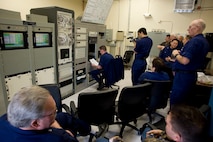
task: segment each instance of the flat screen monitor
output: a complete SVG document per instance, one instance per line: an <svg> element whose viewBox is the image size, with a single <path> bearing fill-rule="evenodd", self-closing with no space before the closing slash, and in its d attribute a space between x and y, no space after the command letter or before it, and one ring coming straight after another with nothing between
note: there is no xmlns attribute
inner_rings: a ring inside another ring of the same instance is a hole
<svg viewBox="0 0 213 142"><path fill-rule="evenodd" d="M34 32L33 34L34 40L33 44L35 48L44 47L52 47L52 33L48 32Z"/></svg>
<svg viewBox="0 0 213 142"><path fill-rule="evenodd" d="M13 31L0 31L0 37L2 38L0 45L2 50L6 50L19 49L23 49L28 48L27 37L27 32Z"/></svg>

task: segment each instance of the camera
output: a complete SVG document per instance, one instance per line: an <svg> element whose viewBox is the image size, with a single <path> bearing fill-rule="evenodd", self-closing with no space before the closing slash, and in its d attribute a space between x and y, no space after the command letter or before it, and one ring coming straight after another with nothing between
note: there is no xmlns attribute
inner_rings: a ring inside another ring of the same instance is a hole
<svg viewBox="0 0 213 142"><path fill-rule="evenodd" d="M139 38L128 37L127 39L130 39L130 42L137 42L135 41Z"/></svg>
<svg viewBox="0 0 213 142"><path fill-rule="evenodd" d="M136 42L137 38L134 38L129 41L131 42Z"/></svg>

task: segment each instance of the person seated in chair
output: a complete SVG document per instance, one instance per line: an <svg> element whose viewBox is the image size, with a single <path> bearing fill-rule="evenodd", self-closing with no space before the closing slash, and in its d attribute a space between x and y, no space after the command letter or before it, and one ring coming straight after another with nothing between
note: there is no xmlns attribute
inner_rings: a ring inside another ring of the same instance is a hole
<svg viewBox="0 0 213 142"><path fill-rule="evenodd" d="M146 80L150 80L165 81L170 80L170 78L167 72L163 71L165 70L165 66L164 61L159 57L155 57L157 58L154 58L152 62L152 66L151 71L147 71L141 74L138 80L139 83L143 83Z"/></svg>
<svg viewBox="0 0 213 142"><path fill-rule="evenodd" d="M78 142L76 136L78 131L80 135L86 135L90 134L91 126L85 122L67 113L57 113L56 103L50 94L49 91L39 86L33 85L35 86L25 87L23 88L15 94L9 104L7 109L7 113L0 117L0 137L1 141L6 142L19 142L17 141L24 142L45 142L49 141L54 142Z"/></svg>
<svg viewBox="0 0 213 142"><path fill-rule="evenodd" d="M143 142L168 142L172 141L179 142L205 142L207 138L207 121L203 114L202 114L200 110L194 107L186 105L173 105L167 115L166 120L165 133L163 130L157 129L151 130L147 130L150 128L146 128L144 132L146 132L146 138Z"/></svg>
<svg viewBox="0 0 213 142"><path fill-rule="evenodd" d="M99 83L99 87L96 89L100 90L104 88L103 77L104 79L103 74L104 69L106 69L111 59L114 59L114 57L110 54L107 52L107 49L105 45L103 45L99 47L100 54L101 54L99 63L98 65L90 64L95 68L97 69L92 71L91 70L90 75Z"/></svg>

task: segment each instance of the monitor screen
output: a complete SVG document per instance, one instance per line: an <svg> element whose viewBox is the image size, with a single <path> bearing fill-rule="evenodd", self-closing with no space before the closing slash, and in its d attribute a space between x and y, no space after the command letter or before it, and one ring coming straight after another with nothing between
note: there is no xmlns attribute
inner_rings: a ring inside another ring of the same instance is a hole
<svg viewBox="0 0 213 142"><path fill-rule="evenodd" d="M20 32L16 31L18 32L12 31L0 31L0 36L1 36L3 40L1 42L1 46L2 48L0 49L4 50L19 49L21 49L28 48L27 43L27 33L25 32Z"/></svg>
<svg viewBox="0 0 213 142"><path fill-rule="evenodd" d="M34 47L51 47L52 45L52 37L51 33L45 32L38 32L34 33Z"/></svg>

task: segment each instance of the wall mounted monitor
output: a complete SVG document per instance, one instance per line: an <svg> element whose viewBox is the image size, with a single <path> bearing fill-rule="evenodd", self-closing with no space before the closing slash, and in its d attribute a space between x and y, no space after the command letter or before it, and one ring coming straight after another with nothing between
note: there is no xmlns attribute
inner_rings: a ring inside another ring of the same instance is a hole
<svg viewBox="0 0 213 142"><path fill-rule="evenodd" d="M35 48L44 47L52 47L52 33L48 32L35 32L34 31L33 36L34 41L33 39L33 45Z"/></svg>
<svg viewBox="0 0 213 142"><path fill-rule="evenodd" d="M24 49L28 48L27 36L27 32L15 31L0 31L0 44L1 50L7 50L20 49Z"/></svg>

